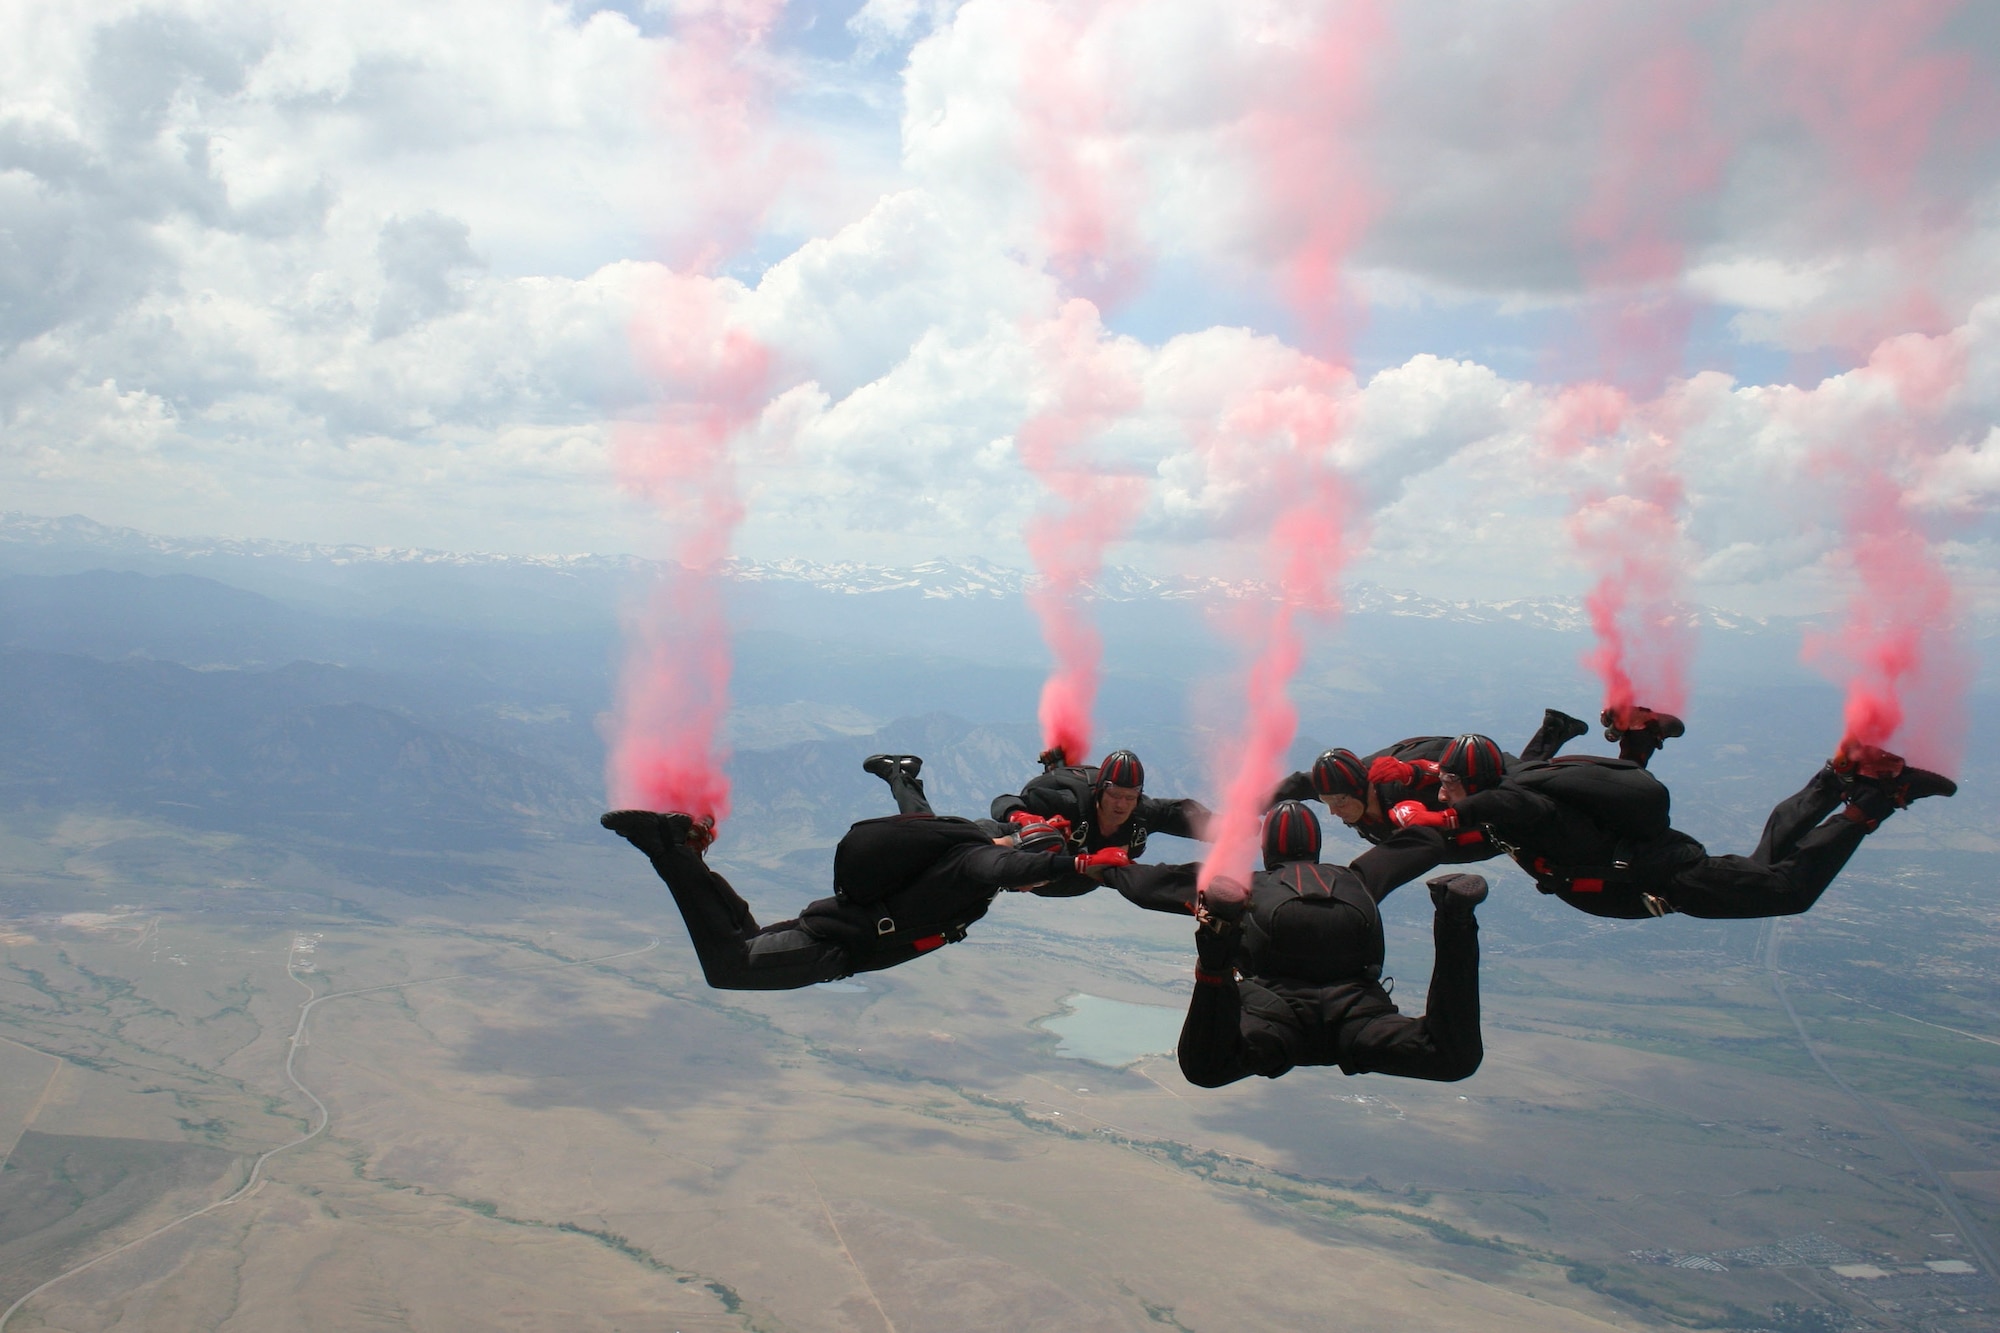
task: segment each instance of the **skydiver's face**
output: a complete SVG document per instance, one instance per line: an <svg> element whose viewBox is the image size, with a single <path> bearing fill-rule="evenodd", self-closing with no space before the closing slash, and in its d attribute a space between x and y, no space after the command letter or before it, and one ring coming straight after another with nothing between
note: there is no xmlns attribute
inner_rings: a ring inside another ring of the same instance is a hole
<svg viewBox="0 0 2000 1333"><path fill-rule="evenodd" d="M1459 775L1446 773L1440 775L1439 789L1440 795L1445 802L1452 803L1465 799L1468 793Z"/></svg>
<svg viewBox="0 0 2000 1333"><path fill-rule="evenodd" d="M1130 819L1136 810L1141 794L1140 788L1107 785L1101 791L1096 802L1096 817L1099 831L1107 834L1116 832Z"/></svg>
<svg viewBox="0 0 2000 1333"><path fill-rule="evenodd" d="M1366 812L1366 803L1354 795L1335 795L1322 798L1330 812L1347 825L1355 825L1362 820Z"/></svg>

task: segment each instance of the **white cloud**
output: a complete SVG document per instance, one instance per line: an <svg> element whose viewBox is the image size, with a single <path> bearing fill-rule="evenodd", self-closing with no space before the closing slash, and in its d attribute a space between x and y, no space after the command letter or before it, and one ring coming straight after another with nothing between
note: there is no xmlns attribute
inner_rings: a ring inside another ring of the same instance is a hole
<svg viewBox="0 0 2000 1333"><path fill-rule="evenodd" d="M611 483L614 425L646 417L654 387L629 346L666 241L715 210L712 148L659 114L674 36L620 13L529 0L60 6L39 0L0 10L0 473L11 507L76 510L142 526L486 547L641 546L646 519ZM795 166L757 233L716 279L733 318L774 352L776 399L741 452L750 554L913 558L948 552L1019 561L1021 527L1043 502L1012 441L1054 382L1035 340L1067 295L1057 252L1070 245L1108 305L1123 274L1157 262L1271 295L1304 215L1347 181L1275 188L1256 144L1294 110L1286 101L1331 4L872 0L853 16L854 58L777 47L751 69L775 99L761 133ZM1970 571L1993 564L2000 350L2000 250L1993 163L1949 141L1910 188L1935 207L1866 209L1829 185L1823 151L1735 53L1757 13L1690 28L1679 6L1547 0L1512 6L1422 0L1394 8L1356 135L1374 221L1351 258L1372 289L1409 308L1487 299L1546 309L1587 305L1576 220L1603 188L1608 117L1631 62L1668 48L1708 60L1702 115L1733 147L1714 191L1636 185L1630 215L1659 218L1671 293L1717 307L1743 337L1831 360L1823 384L1755 389L1706 375L1670 395L1698 594L1770 601L1815 583L1839 536L1836 463L1894 420L1883 378L1857 370L1877 333L1963 328L1964 382L1949 407L1899 443L1890 470L1919 503L1958 524L1953 558ZM1270 442L1213 439L1245 394L1314 395L1352 414L1335 454L1365 510L1362 574L1488 595L1578 587L1584 578L1563 525L1576 496L1616 482L1616 450L1555 460L1535 434L1554 390L1468 361L1419 354L1355 386L1268 329L1195 328L1154 345L1098 334L1140 386L1138 405L1091 453L1153 480L1148 504L1112 560L1203 561L1256 531L1273 474Z"/></svg>

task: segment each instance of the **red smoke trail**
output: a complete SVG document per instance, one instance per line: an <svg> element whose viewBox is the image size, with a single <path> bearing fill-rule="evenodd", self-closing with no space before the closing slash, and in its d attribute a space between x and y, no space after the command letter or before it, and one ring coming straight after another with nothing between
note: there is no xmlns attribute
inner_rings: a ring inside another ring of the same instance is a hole
<svg viewBox="0 0 2000 1333"><path fill-rule="evenodd" d="M656 507L665 527L668 559L645 609L630 620L605 777L612 803L727 818L730 790L720 732L727 711L731 655L719 575L744 509L735 489L731 441L758 417L766 393L771 355L757 340L729 323L716 281L704 275L745 242L777 192L789 152L767 132L771 78L763 45L785 0L724 0L681 5L664 67L662 114L673 137L691 152L689 212L668 244L682 268L664 275L634 321L631 336L639 363L660 384L662 403L652 425L625 427L613 439L619 484Z"/></svg>
<svg viewBox="0 0 2000 1333"><path fill-rule="evenodd" d="M1245 123L1269 219L1259 248L1276 259L1283 293L1318 359L1292 387L1253 393L1222 422L1222 443L1235 436L1262 447L1273 486L1264 500L1272 514L1265 561L1276 595L1262 624L1248 635L1253 655L1246 682L1246 735L1235 753L1222 755L1220 803L1210 830L1214 846L1201 871L1204 887L1218 874L1242 878L1255 864L1261 821L1298 725L1289 687L1304 657L1301 622L1337 613L1349 498L1329 456L1347 424L1346 404L1355 386L1344 364L1345 336L1358 312L1344 279L1344 264L1379 210L1381 198L1366 174L1359 133L1370 103L1370 77L1388 45L1389 28L1377 0L1334 0L1288 70L1277 70Z"/></svg>
<svg viewBox="0 0 2000 1333"><path fill-rule="evenodd" d="M1016 434L1023 464L1047 487L1051 501L1027 528L1026 543L1040 579L1028 596L1053 659L1038 709L1044 750L1060 750L1071 763L1089 762L1103 641L1085 603L1109 547L1124 535L1145 501L1145 480L1093 467L1089 444L1142 400L1136 375L1105 342L1093 301L1073 298L1033 338L1040 378L1055 382L1055 402L1026 420ZM1045 7L1024 16L1038 27L1022 47L1023 156L1041 208L1040 240L1050 268L1066 288L1108 303L1128 296L1144 268L1144 254L1134 230L1136 173L1111 131L1113 80L1090 66L1090 32L1100 20L1126 7L1122 2Z"/></svg>
<svg viewBox="0 0 2000 1333"><path fill-rule="evenodd" d="M731 441L758 416L765 399L770 353L752 337L729 327L713 285L703 278L668 273L657 301L633 332L650 370L660 379L667 399L653 425L626 427L614 441L620 482L656 507L669 534L670 550L645 614L628 625L628 643L606 781L614 804L727 818L730 794L719 730L727 712L731 656L718 574L742 514L730 459Z"/></svg>
<svg viewBox="0 0 2000 1333"><path fill-rule="evenodd" d="M1970 673L1953 624L1956 590L1913 511L1902 477L1943 446L1942 422L1966 378L1966 348L1960 332L1927 338L1950 323L1930 272L1940 236L1949 232L1963 208L1942 206L1921 187L1921 174L1948 124L1962 137L1986 141L1995 136L1995 116L1964 116L1974 94L1970 56L1925 49L1963 5L1961 0L1790 0L1764 16L1747 45L1751 68L1818 140L1828 161L1825 221L1836 230L1861 226L1866 234L1898 233L1895 250L1905 274L1904 291L1868 310L1848 312L1820 331L1837 342L1874 346L1862 378L1892 387L1897 406L1859 427L1826 431L1819 440L1819 465L1843 481L1847 553L1856 581L1836 648L1847 666L1843 740L1896 748L1929 767L1955 771L1962 755L1964 706ZM1825 654L1829 644L1808 644L1808 655Z"/></svg>
<svg viewBox="0 0 2000 1333"><path fill-rule="evenodd" d="M1604 379L1563 390L1544 423L1544 440L1556 454L1612 462L1617 474L1613 487L1579 494L1569 527L1577 549L1597 578L1585 600L1597 645L1582 661L1604 681L1603 706L1621 715L1636 703L1677 713L1684 710L1693 636L1685 621L1685 544L1679 528L1687 500L1678 471L1678 423L1660 390L1681 367L1694 308L1677 290L1693 208L1717 190L1729 152L1705 114L1711 75L1700 49L1680 33L1645 33L1647 53L1618 70L1602 110L1603 142L1591 193L1572 230L1593 302L1586 323Z"/></svg>
<svg viewBox="0 0 2000 1333"><path fill-rule="evenodd" d="M1278 72L1246 123L1267 203L1268 227L1259 249L1279 256L1283 297L1298 315L1309 347L1322 357L1341 361L1345 334L1359 313L1343 281L1343 265L1380 210L1381 198L1369 180L1358 133L1369 108L1369 76L1389 44L1389 29L1378 0L1333 0L1316 32L1291 69Z"/></svg>
<svg viewBox="0 0 2000 1333"><path fill-rule="evenodd" d="M1586 323L1600 378L1633 394L1654 395L1681 369L1694 306L1677 288L1697 207L1718 190L1730 151L1708 118L1712 79L1706 55L1685 36L1655 30L1644 35L1649 52L1618 68L1598 116L1604 128L1591 190L1573 225L1572 236L1593 301Z"/></svg>
<svg viewBox="0 0 2000 1333"><path fill-rule="evenodd" d="M1136 230L1142 176L1116 126L1112 93L1121 86L1117 71L1092 59L1104 42L1091 39L1132 8L1132 0L1071 0L1022 14L1034 28L1021 49L1022 156L1040 209L1039 239L1050 268L1066 290L1105 308L1124 302L1143 277L1149 255Z"/></svg>
<svg viewBox="0 0 2000 1333"><path fill-rule="evenodd" d="M1859 229L1879 241L1883 224L1904 231L1896 246L1898 262L1907 270L1904 290L1821 319L1820 339L1857 353L1905 331L1940 333L1952 323L1934 286L1932 269L1942 240L1962 221L1963 204L1946 207L1918 186L1922 169L1935 150L1971 148L1992 138L2000 117L1990 89L1975 88L1970 55L1926 49L1965 0L1780 0L1752 27L1745 44L1746 74L1817 139L1827 160L1820 173L1819 225L1834 235Z"/></svg>
<svg viewBox="0 0 2000 1333"><path fill-rule="evenodd" d="M1354 382L1346 372L1312 362L1314 384L1254 392L1223 419L1219 438L1210 444L1211 465L1233 470L1232 449L1264 452L1275 516L1266 543L1265 566L1276 595L1261 623L1250 630L1251 663L1246 678L1246 716L1242 741L1224 759L1219 805L1208 832L1213 846L1202 867L1200 882L1204 889L1218 874L1241 879L1254 867L1263 815L1297 731L1298 714L1288 689L1304 658L1303 620L1326 620L1340 611L1339 578L1347 556L1344 538L1350 503L1348 492L1327 457L1345 427Z"/></svg>
<svg viewBox="0 0 2000 1333"><path fill-rule="evenodd" d="M1054 506L1030 522L1026 541L1041 580L1028 595L1055 661L1040 698L1039 713L1044 749L1060 748L1071 763L1088 762L1101 659L1101 638L1084 605L1109 545L1124 533L1145 499L1145 478L1111 473L1090 466L1088 442L1140 403L1137 375L1119 362L1116 345L1103 342L1095 308L1086 300L1071 300L1039 341L1037 361L1057 380L1057 402L1022 425L1016 442L1024 463L1046 485Z"/></svg>
<svg viewBox="0 0 2000 1333"><path fill-rule="evenodd" d="M676 0L671 44L663 61L660 115L672 137L691 151L689 178L681 195L691 214L675 227L668 245L676 267L691 272L711 272L749 239L789 175L806 161L798 143L771 131L771 102L777 75L765 44L785 8L787 0Z"/></svg>
<svg viewBox="0 0 2000 1333"><path fill-rule="evenodd" d="M1836 642L1808 641L1808 658L1832 658L1846 669L1843 739L1900 751L1923 766L1956 772L1963 756L1966 694L1971 672L1956 630L1957 593L1891 466L1935 449L1933 424L1949 409L1967 373L1964 337L1953 333L1936 339L1910 334L1879 346L1862 376L1892 387L1896 406L1822 450L1822 463L1842 484L1849 557L1856 580Z"/></svg>
<svg viewBox="0 0 2000 1333"><path fill-rule="evenodd" d="M1676 461L1675 428L1664 400L1636 407L1623 392L1602 384L1584 384L1562 391L1543 423L1543 436L1558 456L1616 459L1616 489L1581 493L1568 524L1573 543L1599 577L1584 601L1597 643L1582 661L1604 681L1603 706L1621 715L1637 703L1677 714L1685 710L1693 634L1685 619L1681 522L1687 501Z"/></svg>
<svg viewBox="0 0 2000 1333"><path fill-rule="evenodd" d="M1963 752L1964 696L1968 673L1952 632L1956 598L1952 581L1933 556L1927 536L1903 503L1900 488L1882 470L1857 469L1847 519L1852 560L1857 581L1840 635L1840 655L1848 660L1847 692L1843 712L1843 740L1902 751L1922 765L1956 773Z"/></svg>

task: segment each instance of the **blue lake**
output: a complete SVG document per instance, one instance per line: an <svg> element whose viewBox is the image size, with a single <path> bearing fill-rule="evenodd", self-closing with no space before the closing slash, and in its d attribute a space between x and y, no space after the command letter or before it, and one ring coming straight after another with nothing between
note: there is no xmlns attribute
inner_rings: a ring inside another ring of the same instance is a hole
<svg viewBox="0 0 2000 1333"><path fill-rule="evenodd" d="M1077 992L1063 999L1064 1012L1037 1021L1035 1025L1059 1037L1057 1055L1113 1068L1124 1068L1145 1056L1170 1054L1176 1047L1185 1013L1181 1008L1124 1002Z"/></svg>

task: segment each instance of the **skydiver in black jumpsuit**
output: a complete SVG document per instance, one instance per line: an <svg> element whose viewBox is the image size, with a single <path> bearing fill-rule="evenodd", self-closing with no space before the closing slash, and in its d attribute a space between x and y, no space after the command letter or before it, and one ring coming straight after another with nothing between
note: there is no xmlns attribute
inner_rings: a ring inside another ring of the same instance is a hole
<svg viewBox="0 0 2000 1333"><path fill-rule="evenodd" d="M1135 860L1143 854L1149 834L1154 832L1203 841L1213 812L1193 799L1165 799L1144 795L1144 766L1131 750L1117 750L1106 756L1100 766L1062 765L1057 751L1051 767L1025 784L1020 793L997 796L990 807L993 820L1007 822L1024 813L1045 818L1060 817L1069 821L1072 849L1082 853L1120 846Z"/></svg>
<svg viewBox="0 0 2000 1333"><path fill-rule="evenodd" d="M1443 830L1390 822L1387 812L1405 801L1415 801L1432 811L1443 810L1437 761L1453 738L1429 736L1406 739L1362 757L1342 748L1323 752L1311 770L1292 774L1279 784L1273 800L1319 798L1354 835L1383 851L1366 853L1354 863L1376 881L1396 867L1419 867L1410 871L1395 870L1390 889L1438 866L1477 863L1501 854L1501 850L1477 827ZM1604 711L1605 736L1619 744L1621 754L1643 768L1664 741L1685 734L1680 719L1647 708L1629 707L1620 714ZM1589 732L1585 722L1552 708L1519 756L1503 755L1505 764L1548 762L1569 741Z"/></svg>
<svg viewBox="0 0 2000 1333"><path fill-rule="evenodd" d="M993 820L1017 822L1036 817L1068 820L1071 849L1082 854L1120 848L1135 862L1144 852L1152 832L1205 841L1212 812L1198 800L1150 797L1144 793L1144 766L1134 752L1120 749L1107 755L1099 766L1063 765L1060 750L1043 755L1047 770L1026 783L1020 793L996 797L990 807ZM1134 865L1107 870L1102 879L1142 909L1191 914L1194 908L1195 868L1187 866Z"/></svg>
<svg viewBox="0 0 2000 1333"><path fill-rule="evenodd" d="M1156 800L1143 796L1143 768L1131 751L1116 751L1100 767L1055 767L1028 784L1022 794L999 797L992 804L993 818L977 823L997 836L1049 819L1064 829L1071 853L1096 859L1092 882L1063 895L1078 896L1103 882L1143 909L1179 914L1193 913L1198 865L1130 864L1145 847L1149 830L1192 838L1205 831L1210 812L1194 800ZM879 754L865 759L863 769L886 782L900 812L930 814L920 776L923 762L920 756ZM1105 781L1104 772L1126 781ZM1080 817L1088 809L1095 818Z"/></svg>
<svg viewBox="0 0 2000 1333"><path fill-rule="evenodd" d="M1098 886L1085 872L1123 862L1119 854L1079 857L1066 850L1061 833L1046 826L1028 827L1000 846L974 821L940 819L912 811L894 818L921 822L927 848L935 844L936 857L902 889L863 903L841 885L834 896L809 903L797 919L762 927L728 881L707 866L702 854L714 838L713 823L683 813L625 810L606 813L600 822L644 852L678 904L707 982L719 990L789 990L900 964L963 937L1003 889L1022 889L1044 896L1075 896Z"/></svg>
<svg viewBox="0 0 2000 1333"><path fill-rule="evenodd" d="M1753 919L1802 913L1812 907L1870 831L1913 800L1955 794L1956 783L1873 747L1846 745L1798 791L1775 807L1751 856L1710 856L1701 843L1669 826L1667 790L1627 761L1581 756L1507 770L1490 738L1458 737L1440 760L1446 808L1436 812L1411 803L1391 810L1392 820L1445 833L1477 827L1534 878L1538 889L1592 915L1628 920L1677 913L1712 919ZM1414 850L1394 863L1370 867L1377 878L1406 882L1429 869ZM1366 854L1387 862L1389 847Z"/></svg>
<svg viewBox="0 0 2000 1333"><path fill-rule="evenodd" d="M1363 757L1343 748L1323 751L1310 771L1292 773L1277 786L1273 801L1319 799L1355 836L1388 852L1355 863L1373 882L1385 868L1420 864L1425 872L1439 865L1483 862L1501 853L1476 827L1446 832L1391 823L1386 812L1405 801L1416 801L1431 809L1442 809L1437 761L1452 738L1444 735L1407 738ZM1547 709L1542 723L1516 762L1552 758L1566 742L1590 730L1584 722L1554 709ZM1389 890L1416 877L1412 874L1393 879Z"/></svg>
<svg viewBox="0 0 2000 1333"><path fill-rule="evenodd" d="M1202 904L1195 985L1177 1051L1183 1074L1197 1086L1219 1087L1252 1075L1275 1078L1300 1065L1337 1065L1347 1074L1376 1072L1440 1082L1469 1078L1484 1058L1479 1019L1476 905L1487 895L1484 879L1467 873L1441 876L1430 884L1434 903L1435 964L1424 1016L1403 1016L1379 982L1385 947L1376 897L1352 870L1318 863L1319 822L1302 802L1284 802L1267 815L1263 839L1265 866L1245 888L1218 880Z"/></svg>

